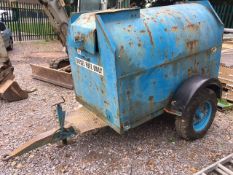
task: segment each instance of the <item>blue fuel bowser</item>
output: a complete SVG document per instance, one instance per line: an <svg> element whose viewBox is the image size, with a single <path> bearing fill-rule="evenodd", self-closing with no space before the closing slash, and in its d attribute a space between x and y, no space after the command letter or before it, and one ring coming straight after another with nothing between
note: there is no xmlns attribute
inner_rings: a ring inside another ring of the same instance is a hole
<svg viewBox="0 0 233 175"><path fill-rule="evenodd" d="M219 80L217 79L218 75L221 53L223 29L223 24L208 1L197 1L187 3L162 7L143 9L116 10L94 13L76 14L71 18L68 37L68 48L70 59L77 100L89 109L95 113L110 126L120 134L143 123L165 112L169 112L178 116L176 124L178 132L183 138L192 139L198 138L204 134L210 126L213 120L216 111L217 97L221 98L221 86Z"/></svg>
<svg viewBox="0 0 233 175"><path fill-rule="evenodd" d="M9 154L5 159L10 159L43 145L61 140L65 143L67 138L77 133L82 133L94 129L109 126L121 134L150 120L166 112L176 116L176 131L181 137L187 140L194 140L204 136L213 122L217 108L217 98L221 98L222 90L221 84L218 79L224 26L215 11L207 0L203 0L168 6L143 9L110 10L99 12L73 14L70 21L67 40L68 50L77 100L84 105L73 116L65 118L65 113L62 109L60 104L57 105L57 115L59 120L60 128L43 133Z"/></svg>

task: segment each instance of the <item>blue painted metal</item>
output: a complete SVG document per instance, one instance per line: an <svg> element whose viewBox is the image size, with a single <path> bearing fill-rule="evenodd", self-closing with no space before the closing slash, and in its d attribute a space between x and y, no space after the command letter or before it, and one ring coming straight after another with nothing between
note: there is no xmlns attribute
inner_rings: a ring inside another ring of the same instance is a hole
<svg viewBox="0 0 233 175"><path fill-rule="evenodd" d="M204 130L208 124L210 120L212 115L212 111L213 109L211 103L208 101L206 101L198 107L195 112L195 116L193 124L193 127L196 132L200 132Z"/></svg>
<svg viewBox="0 0 233 175"><path fill-rule="evenodd" d="M63 99L64 101L60 103L56 104L56 112L60 128L55 132L53 137L54 137L53 139L61 140L64 143L62 144L67 144L67 138L71 137L75 135L76 135L76 133L73 127L71 127L65 128L65 121L66 113L67 112L63 111L62 106L61 104L65 102L64 97Z"/></svg>
<svg viewBox="0 0 233 175"><path fill-rule="evenodd" d="M61 132L62 131L64 131L64 128L65 120L66 113L67 112L63 111L61 104L57 104L56 107L56 111L59 124Z"/></svg>
<svg viewBox="0 0 233 175"><path fill-rule="evenodd" d="M70 20L68 36L68 50L70 57L72 72L77 100L93 111L113 128L120 133L137 126L163 113L163 109L167 106L174 93L185 80L194 75L201 75L213 78L217 78L219 69L221 51L223 28L223 24L208 1L196 1L190 3L146 9L116 10L106 12L102 12L79 14L74 14ZM102 69L98 72L93 69Z"/></svg>

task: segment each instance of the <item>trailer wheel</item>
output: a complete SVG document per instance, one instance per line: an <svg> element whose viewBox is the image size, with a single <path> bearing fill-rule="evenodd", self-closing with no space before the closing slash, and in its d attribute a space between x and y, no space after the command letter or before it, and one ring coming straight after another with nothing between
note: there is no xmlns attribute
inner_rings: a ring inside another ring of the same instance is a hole
<svg viewBox="0 0 233 175"><path fill-rule="evenodd" d="M184 111L182 116L177 118L175 123L177 132L181 137L187 140L194 140L200 138L201 138L206 134L212 123L215 117L215 116L217 109L217 99L216 95L213 90L206 88L200 90L190 102L189 104Z"/></svg>

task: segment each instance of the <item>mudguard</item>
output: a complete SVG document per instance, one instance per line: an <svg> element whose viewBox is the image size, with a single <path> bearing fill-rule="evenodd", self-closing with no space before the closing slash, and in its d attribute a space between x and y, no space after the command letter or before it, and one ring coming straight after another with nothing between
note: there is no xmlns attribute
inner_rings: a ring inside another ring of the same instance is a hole
<svg viewBox="0 0 233 175"><path fill-rule="evenodd" d="M222 86L220 81L216 78L209 78L201 76L193 76L187 80L179 87L172 100L169 107L165 110L166 112L178 115L182 115L183 112L189 104L192 99L197 93L197 92L203 88L208 88L212 90L216 93L217 98L221 98L222 94Z"/></svg>

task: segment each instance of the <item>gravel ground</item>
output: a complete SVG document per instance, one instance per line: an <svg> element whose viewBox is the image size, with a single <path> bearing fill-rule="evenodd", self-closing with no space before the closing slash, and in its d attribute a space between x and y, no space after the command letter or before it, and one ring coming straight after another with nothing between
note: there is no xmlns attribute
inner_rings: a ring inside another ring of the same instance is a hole
<svg viewBox="0 0 233 175"><path fill-rule="evenodd" d="M183 140L178 137L175 131L173 118L162 116L131 131L123 135L119 135L108 127L74 137L71 144L64 146L57 144L45 146L8 162L4 162L0 161L0 174L85 174L83 175L95 174L106 175L113 174L139 175L144 174L175 174L180 175L192 174L199 170L233 152L233 113L229 111L224 113L218 112L215 120L207 135L202 139L192 142L188 142ZM10 57L15 68L16 79L23 88L28 90L36 88L39 89L30 95L29 99L18 102L8 103L4 101L0 101L0 115L1 119L0 128L0 156L7 153L18 146L39 133L46 131L54 127L56 123L51 106L61 100L62 95L66 100L64 107L66 111L74 111L80 105L75 100L73 91L65 89L32 79L29 63L44 63L53 57L61 54L61 46L56 42L48 42L40 41L38 42L16 43L13 51L9 53Z"/></svg>

